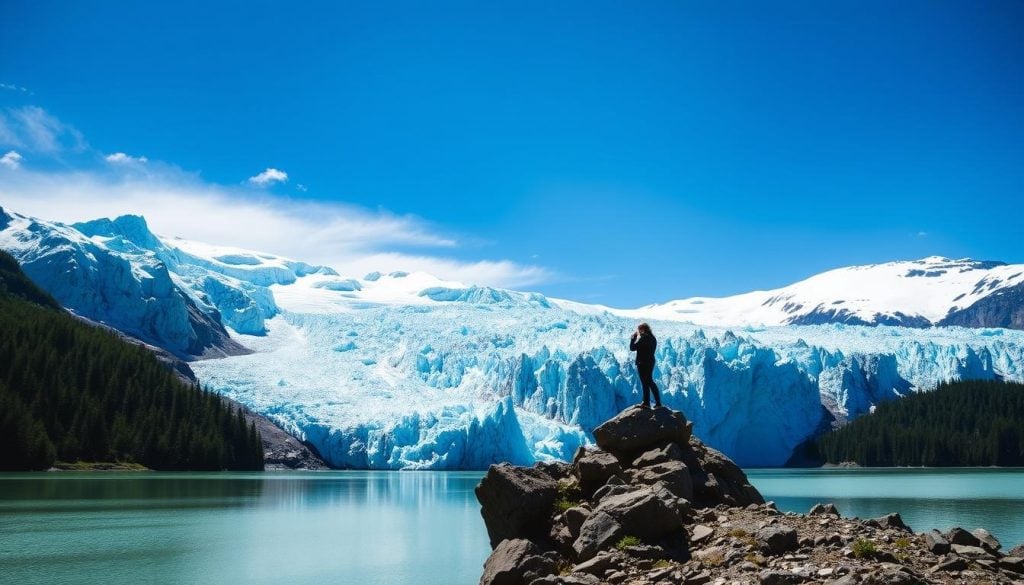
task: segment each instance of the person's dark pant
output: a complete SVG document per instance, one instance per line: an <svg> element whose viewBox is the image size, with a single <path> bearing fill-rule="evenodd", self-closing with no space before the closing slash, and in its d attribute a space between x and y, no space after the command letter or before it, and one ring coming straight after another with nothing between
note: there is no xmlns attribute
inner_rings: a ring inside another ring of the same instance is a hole
<svg viewBox="0 0 1024 585"><path fill-rule="evenodd" d="M650 404L650 394L653 392L656 405L661 406L660 394L659 390L653 379L653 374L654 364L637 363L636 365L643 391L643 404Z"/></svg>

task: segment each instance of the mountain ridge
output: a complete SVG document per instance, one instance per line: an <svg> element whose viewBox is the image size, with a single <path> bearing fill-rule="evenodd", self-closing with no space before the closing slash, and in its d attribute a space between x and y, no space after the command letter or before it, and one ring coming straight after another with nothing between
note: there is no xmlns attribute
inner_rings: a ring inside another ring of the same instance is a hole
<svg viewBox="0 0 1024 585"><path fill-rule="evenodd" d="M169 291L188 298L207 318L217 321L245 353L191 362L192 369L214 390L269 418L300 440L309 442L335 468L481 469L500 460L519 464L569 459L579 446L591 443L593 426L639 400L636 370L626 342L638 319L651 322L659 339L655 376L667 406L687 413L698 437L743 465L781 466L808 437L869 412L875 405L955 379L1024 379L1024 333L1008 329L869 327L839 323L796 325L694 325L685 313L615 309L522 292L444 280L422 272L371 273L359 278L270 254L152 235L142 218L130 217L67 226L5 212L0 247L12 246L18 259L44 271L108 275L96 259L110 256L127 268L108 276L132 276L132 282L103 282L107 289L129 291L127 302L148 306L148 295ZM946 268L979 298L993 296L979 271L1006 270L1006 266L971 265L965 273ZM93 299L98 278L71 278L49 280L67 288L54 296ZM907 278L937 282L916 264L922 275Z"/></svg>

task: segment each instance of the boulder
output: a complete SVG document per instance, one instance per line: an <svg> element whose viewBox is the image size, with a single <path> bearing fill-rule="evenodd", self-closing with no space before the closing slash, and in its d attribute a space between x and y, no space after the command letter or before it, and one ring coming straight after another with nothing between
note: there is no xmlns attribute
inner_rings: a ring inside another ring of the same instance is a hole
<svg viewBox="0 0 1024 585"><path fill-rule="evenodd" d="M694 502L699 505L709 507L721 504L740 506L755 504L761 505L765 503L763 497L749 482L745 474L738 466L722 453L705 445L694 437L689 444L689 449L684 451L684 461L691 473L694 485Z"/></svg>
<svg viewBox="0 0 1024 585"><path fill-rule="evenodd" d="M692 530L690 541L693 544L699 544L708 539L714 534L714 529L704 525L696 525Z"/></svg>
<svg viewBox="0 0 1024 585"><path fill-rule="evenodd" d="M1003 570L1020 574L1024 572L1024 558L1015 556L1002 557L998 562L999 564L999 568Z"/></svg>
<svg viewBox="0 0 1024 585"><path fill-rule="evenodd" d="M596 511L585 520L580 529L578 538L573 544L573 549L580 561L587 561L594 557L598 552L608 549L616 544L620 539L626 535L620 523L609 514L603 511Z"/></svg>
<svg viewBox="0 0 1024 585"><path fill-rule="evenodd" d="M617 555L611 552L602 552L591 559L577 565L572 568L572 573L586 573L597 576L603 576L606 571L618 565L618 560Z"/></svg>
<svg viewBox="0 0 1024 585"><path fill-rule="evenodd" d="M644 467L670 461L681 461L683 458L683 452L681 447L676 442L671 442L661 447L649 450L638 457L632 462L632 466L636 468Z"/></svg>
<svg viewBox="0 0 1024 585"><path fill-rule="evenodd" d="M539 556L540 551L536 545L526 539L508 539L500 542L495 548L484 564L484 571L480 581L480 585L521 585L524 581L524 575L529 571L542 565L549 560Z"/></svg>
<svg viewBox="0 0 1024 585"><path fill-rule="evenodd" d="M983 528L978 528L970 532L980 543L981 547L986 549L993 553L997 552L1001 547L1001 543L987 530Z"/></svg>
<svg viewBox="0 0 1024 585"><path fill-rule="evenodd" d="M615 456L608 452L581 447L576 453L572 466L573 474L578 478L581 488L585 495L589 496L598 488L604 485L611 477L619 475L622 471L619 461Z"/></svg>
<svg viewBox="0 0 1024 585"><path fill-rule="evenodd" d="M563 516L565 523L570 533L574 539L578 537L582 525L591 513L590 509L579 506L567 509Z"/></svg>
<svg viewBox="0 0 1024 585"><path fill-rule="evenodd" d="M573 549L581 561L589 560L599 551L613 546L618 540L627 535L634 536L646 542L657 542L662 536L680 530L682 526L682 520L677 510L672 507L651 488L642 487L625 493L606 496L584 522L580 528L578 537L573 544Z"/></svg>
<svg viewBox="0 0 1024 585"><path fill-rule="evenodd" d="M611 495L616 495L632 491L633 488L625 484L615 484L609 483L595 491L592 498L596 503Z"/></svg>
<svg viewBox="0 0 1024 585"><path fill-rule="evenodd" d="M626 533L647 541L653 541L665 534L679 529L682 525L682 521L677 511L671 507L650 488L640 488L627 493L608 497L601 501L594 513L605 512L617 520L626 531Z"/></svg>
<svg viewBox="0 0 1024 585"><path fill-rule="evenodd" d="M944 555L948 553L950 549L950 544L939 531L933 529L923 534L923 537L926 548L931 552L937 555Z"/></svg>
<svg viewBox="0 0 1024 585"><path fill-rule="evenodd" d="M995 558L993 554L981 547L968 545L952 544L951 547L952 552L962 557L974 559L982 559Z"/></svg>
<svg viewBox="0 0 1024 585"><path fill-rule="evenodd" d="M968 565L967 561L955 555L950 554L946 556L937 564L930 569L931 572L945 572L962 571L967 569Z"/></svg>
<svg viewBox="0 0 1024 585"><path fill-rule="evenodd" d="M557 495L557 485L555 480L539 468L518 467L505 463L490 466L487 473L475 489L492 547L496 547L502 540L547 536L552 508Z"/></svg>
<svg viewBox="0 0 1024 585"><path fill-rule="evenodd" d="M693 427L680 412L665 408L652 409L635 406L625 410L609 420L595 428L593 432L596 442L600 448L628 461L633 459L632 455L663 443L674 442L684 445L688 443Z"/></svg>
<svg viewBox="0 0 1024 585"><path fill-rule="evenodd" d="M1017 557L1024 557L1024 544L1018 544L1006 552L1006 556Z"/></svg>
<svg viewBox="0 0 1024 585"><path fill-rule="evenodd" d="M679 498L692 499L694 494L693 481L688 468L683 462L670 460L641 468L633 471L632 476L633 482L645 485L652 485L662 481L668 489Z"/></svg>
<svg viewBox="0 0 1024 585"><path fill-rule="evenodd" d="M830 503L824 504L818 503L810 509L808 515L813 516L821 515L839 517L840 515L834 504Z"/></svg>
<svg viewBox="0 0 1024 585"><path fill-rule="evenodd" d="M907 532L912 532L910 528L904 523L901 517L898 513L891 513L881 517L865 521L866 525L878 528L885 529L899 530Z"/></svg>
<svg viewBox="0 0 1024 585"><path fill-rule="evenodd" d="M776 556L795 550L799 547L797 532L793 529L789 528L769 526L758 530L755 534L755 538L761 545L762 550L768 554Z"/></svg>
<svg viewBox="0 0 1024 585"><path fill-rule="evenodd" d="M956 527L946 532L944 535L946 539L951 545L954 544L979 547L981 544L980 540L969 532L959 527Z"/></svg>

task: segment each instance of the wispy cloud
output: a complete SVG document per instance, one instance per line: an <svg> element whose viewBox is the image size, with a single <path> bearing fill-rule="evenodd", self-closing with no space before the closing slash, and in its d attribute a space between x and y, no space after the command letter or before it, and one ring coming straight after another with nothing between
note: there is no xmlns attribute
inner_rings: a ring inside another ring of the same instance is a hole
<svg viewBox="0 0 1024 585"><path fill-rule="evenodd" d="M53 154L68 150L80 152L86 148L85 140L81 133L72 126L65 123L38 106L25 106L14 108L7 108L0 112L0 146L12 147L34 152Z"/></svg>
<svg viewBox="0 0 1024 585"><path fill-rule="evenodd" d="M89 169L46 171L25 168L16 173L0 173L0 206L25 214L68 223L127 214L142 214L157 234L280 254L311 263L329 265L344 274L358 276L373 271L425 271L442 278L470 283L515 288L546 282L557 276L544 267L497 259L458 259L460 241L422 218L336 202L274 196L264 188L288 180L287 172L270 167L239 185L218 185L171 164L119 151L86 159L93 161ZM67 150L94 153L77 130L37 106L0 110L0 146L12 148L0 161L6 168L19 168L22 158L13 148L60 160ZM298 185L298 193L306 192L305 185ZM100 157L106 164L94 165Z"/></svg>
<svg viewBox="0 0 1024 585"><path fill-rule="evenodd" d="M288 174L286 172L273 168L268 168L260 173L248 179L249 183L256 186L265 187L280 182L280 183L287 182L288 178Z"/></svg>
<svg viewBox="0 0 1024 585"><path fill-rule="evenodd" d="M20 168L23 157L18 152L11 150L4 154L0 159L0 164L10 169L16 170Z"/></svg>
<svg viewBox="0 0 1024 585"><path fill-rule="evenodd" d="M925 231L920 231L916 232L915 237L919 238L923 238L928 237L929 233Z"/></svg>
<svg viewBox="0 0 1024 585"><path fill-rule="evenodd" d="M115 164L140 164L148 162L148 158L144 156L135 157L122 152L116 152L105 156L104 158L108 163Z"/></svg>
<svg viewBox="0 0 1024 585"><path fill-rule="evenodd" d="M27 88L13 84L4 83L0 83L0 90L4 90L17 92L32 95L32 92Z"/></svg>
<svg viewBox="0 0 1024 585"><path fill-rule="evenodd" d="M312 263L329 265L345 275L359 276L372 271L425 271L443 278L469 283L513 288L533 285L551 280L555 275L546 268L499 259L456 259L447 255L459 247L459 241L421 218L346 204L281 198L250 187L215 185L167 164L151 162L143 167L108 165L106 171L42 172L25 170L0 176L0 205L14 211L47 219L70 222L129 214L143 214L157 234L274 253Z"/></svg>

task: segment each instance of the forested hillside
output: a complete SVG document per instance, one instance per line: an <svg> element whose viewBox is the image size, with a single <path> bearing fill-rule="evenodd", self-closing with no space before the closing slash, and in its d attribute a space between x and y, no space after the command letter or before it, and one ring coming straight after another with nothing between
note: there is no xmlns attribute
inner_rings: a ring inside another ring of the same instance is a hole
<svg viewBox="0 0 1024 585"><path fill-rule="evenodd" d="M123 341L116 334L81 322L60 309L54 300L25 277L12 257L0 251L0 437L0 470L46 469L56 461L112 461L133 462L160 470L263 470L263 456L260 438L254 426L247 425L241 413L227 407L220 397L184 383L164 367L146 349Z"/></svg>
<svg viewBox="0 0 1024 585"><path fill-rule="evenodd" d="M850 461L869 466L1024 466L1024 384L989 381L962 381L941 385L933 391L913 395L879 405L874 413L857 419L842 428L819 437L812 447L812 456L831 463Z"/></svg>

